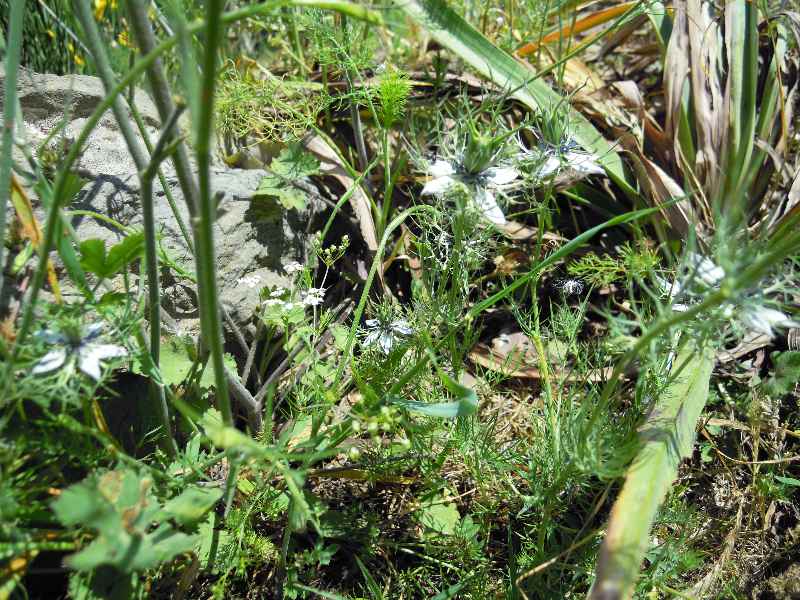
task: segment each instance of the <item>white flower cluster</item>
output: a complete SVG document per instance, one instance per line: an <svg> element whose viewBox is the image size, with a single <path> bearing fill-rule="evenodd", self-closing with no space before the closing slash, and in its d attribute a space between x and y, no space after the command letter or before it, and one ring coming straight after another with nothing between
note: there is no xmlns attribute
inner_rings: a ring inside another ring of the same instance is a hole
<svg viewBox="0 0 800 600"><path fill-rule="evenodd" d="M696 252L688 252L686 271L682 281L677 281L671 285L659 277L657 280L664 293L672 300L681 300L672 304L672 309L680 312L688 310L689 304L698 299L705 291L718 289L725 277L725 270L710 259ZM800 323L792 320L782 311L765 306L750 299L744 299L736 312L733 306L727 306L724 313L729 319L737 315L740 323L748 330L765 335L770 338L774 337L776 328L800 327Z"/></svg>
<svg viewBox="0 0 800 600"><path fill-rule="evenodd" d="M567 169L581 176L600 174L605 172L595 155L582 150L574 140L570 140L558 147L547 145L532 151L527 149L520 143L520 151L513 160L501 160L495 155L491 162L478 172L470 172L465 166L466 156L458 155L449 160L438 158L428 166L428 172L431 178L423 188L422 195L443 195L458 185L464 186L470 193L476 206L487 220L496 225L503 226L507 224L505 215L497 202L496 196L509 190L521 176L520 170L511 164L536 163L538 166L534 173L534 180L541 181Z"/></svg>

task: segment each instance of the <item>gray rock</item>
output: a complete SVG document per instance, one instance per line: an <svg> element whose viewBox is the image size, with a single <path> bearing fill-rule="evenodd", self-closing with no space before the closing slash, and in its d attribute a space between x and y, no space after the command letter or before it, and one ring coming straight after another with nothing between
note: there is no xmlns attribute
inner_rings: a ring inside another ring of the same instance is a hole
<svg viewBox="0 0 800 600"><path fill-rule="evenodd" d="M291 211L263 219L251 209L251 200L265 172L214 166L211 186L222 195L214 228L220 298L235 322L242 328L248 324L258 303L258 290L264 286L289 286L291 282L282 265L303 259L308 249L310 214ZM137 172L113 116L109 110L91 134L82 152L79 168L88 182L66 210L92 211L116 220L125 227L142 228L142 215ZM19 93L28 147L35 148L66 118L63 136L68 144L78 136L88 117L105 96L100 80L93 77L39 75L26 71L20 76ZM184 331L195 332L200 328L195 285L187 278L173 277L175 270L162 269L163 305ZM155 216L162 246L172 261L191 274L195 272L192 254L162 188L155 182ZM105 221L85 215L74 216L72 223L79 239L101 238L109 247L121 239L123 233ZM158 137L158 115L153 103L143 91L136 91L136 104L152 141ZM179 213L191 235L189 216L171 164L163 163L162 169L168 186L174 195ZM4 78L0 70L0 89ZM64 295L70 296L68 284Z"/></svg>

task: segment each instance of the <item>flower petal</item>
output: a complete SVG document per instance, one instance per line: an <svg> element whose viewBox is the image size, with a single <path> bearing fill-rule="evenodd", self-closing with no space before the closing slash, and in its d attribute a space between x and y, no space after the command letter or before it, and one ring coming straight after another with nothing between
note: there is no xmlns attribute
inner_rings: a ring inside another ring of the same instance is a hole
<svg viewBox="0 0 800 600"><path fill-rule="evenodd" d="M487 177L489 182L493 185L498 186L506 185L512 182L520 176L519 172L514 167L493 167L488 169L484 172Z"/></svg>
<svg viewBox="0 0 800 600"><path fill-rule="evenodd" d="M381 331L379 328L368 333L364 338L362 345L364 347L369 347L375 344L378 340L381 335Z"/></svg>
<svg viewBox="0 0 800 600"><path fill-rule="evenodd" d="M486 219L497 225L505 225L507 222L503 212L498 205L492 192L483 188L476 188L475 202L478 207Z"/></svg>
<svg viewBox="0 0 800 600"><path fill-rule="evenodd" d="M577 151L571 151L566 153L564 158L572 169L582 174L590 175L595 174L604 174L605 170L599 165L595 156L588 153Z"/></svg>
<svg viewBox="0 0 800 600"><path fill-rule="evenodd" d="M112 358L127 356L127 351L125 348L111 344L89 344L82 347L78 353L78 367L85 373L94 379L99 380L101 376L101 361Z"/></svg>
<svg viewBox="0 0 800 600"><path fill-rule="evenodd" d="M364 322L366 326L372 328L378 327L379 323L380 323L378 319L368 319Z"/></svg>
<svg viewBox="0 0 800 600"><path fill-rule="evenodd" d="M421 195L431 195L444 193L456 182L451 176L441 176L430 180L423 188Z"/></svg>
<svg viewBox="0 0 800 600"><path fill-rule="evenodd" d="M51 330L46 329L35 332L33 336L38 340L46 344L53 344L64 343L67 341L66 336L58 332Z"/></svg>
<svg viewBox="0 0 800 600"><path fill-rule="evenodd" d="M428 170L432 177L436 178L452 176L456 172L453 166L450 162L442 160L437 160L432 164L431 164Z"/></svg>
<svg viewBox="0 0 800 600"><path fill-rule="evenodd" d="M87 342L92 340L96 338L102 333L103 327L103 323L91 323L84 329L82 341Z"/></svg>
<svg viewBox="0 0 800 600"><path fill-rule="evenodd" d="M745 326L754 331L766 335L771 338L774 336L773 327L793 327L799 325L790 319L782 312L775 309L764 307L756 307L745 310L742 315L742 321Z"/></svg>
<svg viewBox="0 0 800 600"><path fill-rule="evenodd" d="M391 328L394 332L405 336L409 336L413 334L413 329L408 322L404 319L399 319L391 323Z"/></svg>
<svg viewBox="0 0 800 600"><path fill-rule="evenodd" d="M725 276L725 271L708 258L700 254L693 252L689 252L688 257L688 262L689 266L696 274L707 286L714 287L718 286Z"/></svg>
<svg viewBox="0 0 800 600"><path fill-rule="evenodd" d="M556 156L550 155L545 161L539 168L536 174L537 178L545 178L557 172L561 167L561 163L560 159Z"/></svg>
<svg viewBox="0 0 800 600"><path fill-rule="evenodd" d="M49 352L38 361L31 370L31 373L35 375L44 374L60 369L64 364L68 355L66 348L58 348Z"/></svg>
<svg viewBox="0 0 800 600"><path fill-rule="evenodd" d="M383 332L380 337L379 344L383 352L388 355L390 352L394 341L391 332Z"/></svg>

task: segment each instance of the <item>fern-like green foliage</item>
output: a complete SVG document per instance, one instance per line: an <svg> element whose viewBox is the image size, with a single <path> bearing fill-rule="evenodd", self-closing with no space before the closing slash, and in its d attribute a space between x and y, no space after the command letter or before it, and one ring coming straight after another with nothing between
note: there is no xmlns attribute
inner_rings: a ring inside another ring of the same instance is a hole
<svg viewBox="0 0 800 600"><path fill-rule="evenodd" d="M388 129L395 125L403 116L411 89L411 83L408 76L405 72L392 68L387 68L380 76L378 84L378 91L381 121L383 126Z"/></svg>

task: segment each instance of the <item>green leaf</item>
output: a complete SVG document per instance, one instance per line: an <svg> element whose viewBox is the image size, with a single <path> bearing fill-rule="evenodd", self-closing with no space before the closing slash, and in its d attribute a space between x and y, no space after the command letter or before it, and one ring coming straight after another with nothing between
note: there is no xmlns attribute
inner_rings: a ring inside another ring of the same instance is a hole
<svg viewBox="0 0 800 600"><path fill-rule="evenodd" d="M88 571L103 565L109 565L125 573L151 568L172 558L177 554L190 550L195 544L194 538L176 530L163 519L170 516L163 510L151 492L152 480L131 470L115 470L99 475L95 474L63 491L52 507L57 518L64 526L83 526L96 531L97 537L81 551L68 557L66 563L77 570Z"/></svg>
<svg viewBox="0 0 800 600"><path fill-rule="evenodd" d="M168 502L164 507L165 513L175 518L178 523L185 525L193 524L198 521L210 511L222 496L222 489L216 489L202 488L193 486L188 488L182 493Z"/></svg>
<svg viewBox="0 0 800 600"><path fill-rule="evenodd" d="M657 400L654 407L640 431L641 448L629 467L623 487L612 509L605 538L598 558L596 578L589 599L631 597L641 564L649 545L651 528L659 508L676 476L682 458L690 456L693 450L696 424L708 398L710 378L714 363L714 353L707 348L699 348L692 343L687 343L674 362L673 370L674 380Z"/></svg>
<svg viewBox="0 0 800 600"><path fill-rule="evenodd" d="M775 476L775 480L786 485L800 487L800 480L795 478L780 476Z"/></svg>
<svg viewBox="0 0 800 600"><path fill-rule="evenodd" d="M418 518L421 525L433 532L444 535L454 535L461 521L461 517L455 503L444 503L440 498L421 508Z"/></svg>
<svg viewBox="0 0 800 600"><path fill-rule="evenodd" d="M536 75L533 71L496 46L455 12L442 0L396 0L395 5L427 30L438 43L452 51L478 72L533 110L553 108L565 100L555 92L542 79L535 79ZM570 130L575 140L596 154L610 176L627 194L635 196L637 192L628 181L621 158L614 147L594 127L579 111L570 110Z"/></svg>
<svg viewBox="0 0 800 600"><path fill-rule="evenodd" d="M274 202L276 200L285 209L292 209L303 210L307 202L308 194L294 183L304 179L309 176L318 173L320 164L317 158L304 150L302 144L296 143L290 145L275 158L270 165L270 172L262 180L253 197L254 208L261 219L274 219L276 214L280 215L280 210Z"/></svg>
<svg viewBox="0 0 800 600"><path fill-rule="evenodd" d="M108 253L106 263L106 269L110 276L118 274L127 266L142 255L144 248L144 232L137 232L128 235L120 242L113 246Z"/></svg>
<svg viewBox="0 0 800 600"><path fill-rule="evenodd" d="M408 400L390 396L389 401L410 411L433 417L450 419L472 415L478 410L478 400L475 391L456 382L439 370L439 377L445 386L458 400L448 402L430 403Z"/></svg>
<svg viewBox="0 0 800 600"><path fill-rule="evenodd" d="M105 242L101 239L93 238L82 241L79 248L80 254L80 264L84 270L91 272L101 277L105 277L106 253Z"/></svg>

